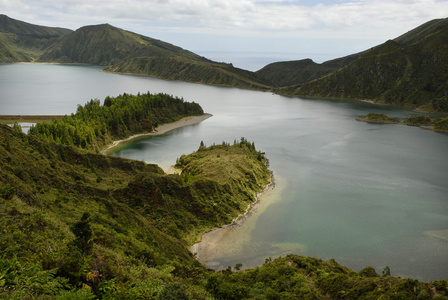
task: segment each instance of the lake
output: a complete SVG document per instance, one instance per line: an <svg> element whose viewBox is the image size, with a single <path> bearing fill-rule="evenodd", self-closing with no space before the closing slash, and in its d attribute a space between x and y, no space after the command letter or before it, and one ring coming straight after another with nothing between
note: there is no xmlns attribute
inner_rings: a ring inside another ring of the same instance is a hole
<svg viewBox="0 0 448 300"><path fill-rule="evenodd" d="M448 135L410 126L371 124L355 121L369 112L383 112L393 117L404 118L415 113L408 110L362 102L295 98L276 95L271 93L160 80L146 77L103 73L99 67L43 64L2 64L0 68L0 114L56 115L75 113L78 104L83 104L91 99L137 92L166 93L199 103L205 111L214 115L202 123L178 129L167 134L137 141L126 145L112 154L119 156L156 163L164 169L175 163L177 157L197 150L201 141L208 145L234 141L244 137L254 142L257 149L266 153L276 180L276 187L265 195L257 209L242 225L233 228L220 243L219 251L207 259L207 266L218 269L242 263L246 268L260 265L269 257L273 258L291 253L335 260L357 271L372 265L379 273L388 265L393 276L410 277L428 281L448 277Z"/></svg>

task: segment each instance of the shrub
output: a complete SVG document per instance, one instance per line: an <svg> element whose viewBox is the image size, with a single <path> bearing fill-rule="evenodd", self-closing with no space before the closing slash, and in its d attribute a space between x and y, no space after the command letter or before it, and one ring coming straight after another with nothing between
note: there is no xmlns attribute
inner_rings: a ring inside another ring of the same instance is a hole
<svg viewBox="0 0 448 300"><path fill-rule="evenodd" d="M0 197L5 199L6 200L10 200L14 196L16 192L15 188L9 185L7 185L0 188Z"/></svg>
<svg viewBox="0 0 448 300"><path fill-rule="evenodd" d="M186 289L184 285L180 283L176 282L169 284L165 286L161 292L159 294L159 299L162 300L179 300L186 299L186 300L190 299L186 292Z"/></svg>

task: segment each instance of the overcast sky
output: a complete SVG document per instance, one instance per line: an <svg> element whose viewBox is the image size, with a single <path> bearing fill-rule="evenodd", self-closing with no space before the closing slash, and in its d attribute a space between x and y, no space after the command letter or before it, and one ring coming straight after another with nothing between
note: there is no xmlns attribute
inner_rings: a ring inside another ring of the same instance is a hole
<svg viewBox="0 0 448 300"><path fill-rule="evenodd" d="M331 59L362 51L396 37L432 19L448 17L448 0L333 0L318 1L304 0L289 1L277 0L0 0L0 13L5 14L12 18L39 25L63 27L75 30L82 26L106 23L124 29L165 41L218 61L232 62L235 66L256 71L269 62L310 58L319 63Z"/></svg>

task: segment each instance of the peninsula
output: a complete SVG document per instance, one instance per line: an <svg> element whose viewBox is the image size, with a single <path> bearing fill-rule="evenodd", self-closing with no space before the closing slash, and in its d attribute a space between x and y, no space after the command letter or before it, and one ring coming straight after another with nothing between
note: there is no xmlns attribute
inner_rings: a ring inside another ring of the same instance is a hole
<svg viewBox="0 0 448 300"><path fill-rule="evenodd" d="M414 115L410 116L404 120L401 120L397 118L393 118L386 115L382 113L370 113L363 118L359 118L358 121L369 122L367 123L390 124L402 124L412 126L422 127L433 130L437 131L446 132L448 131L448 117L432 119L428 116L420 115Z"/></svg>
<svg viewBox="0 0 448 300"><path fill-rule="evenodd" d="M252 143L243 138L239 141L207 147L201 143L197 151L179 158L175 167L181 170L181 174L167 174L157 165L97 153L92 147L97 139L91 139L89 144L63 144L63 135L51 138L34 134L26 135L16 128L0 125L0 234L0 296L8 298L87 299L137 299L141 298L176 299L225 299L308 298L319 299L338 298L342 293L348 298L409 298L442 299L448 295L448 285L445 279L427 283L416 280L392 277L387 267L380 276L371 266L357 273L333 261L290 255L273 260L267 257L263 266L238 272L240 264L217 273L207 269L197 261L188 248L198 240L202 233L231 222L256 200L255 195L269 183L272 174L266 166L266 158ZM64 128L81 117L77 115L54 121L53 128ZM96 112L107 112L95 101L77 112L82 116L94 108ZM117 126L114 132L124 132L122 126Z"/></svg>
<svg viewBox="0 0 448 300"><path fill-rule="evenodd" d="M131 136L124 139L114 141L111 145L109 145L100 152L103 154L108 154L115 148L119 145L125 142L128 142L144 137L162 135L170 131L186 126L194 125L199 123L213 116L207 113L199 116L193 116L185 117L175 122L161 125L156 128L152 132L136 134Z"/></svg>

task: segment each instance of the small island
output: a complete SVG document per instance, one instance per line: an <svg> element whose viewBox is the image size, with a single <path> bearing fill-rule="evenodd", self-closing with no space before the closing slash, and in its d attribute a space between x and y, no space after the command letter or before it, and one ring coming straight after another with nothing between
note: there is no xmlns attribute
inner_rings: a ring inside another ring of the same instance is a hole
<svg viewBox="0 0 448 300"><path fill-rule="evenodd" d="M397 118L393 118L386 115L382 113L370 113L362 118L356 120L370 123L387 124L402 124L412 126L416 126L437 131L446 132L448 131L448 117L444 118L440 118L432 119L428 116L420 115L414 115L410 116L404 120L401 120Z"/></svg>
<svg viewBox="0 0 448 300"><path fill-rule="evenodd" d="M386 124L391 123L400 123L400 121L399 119L390 117L382 113L369 113L369 114L362 118L361 118L357 120L371 123L382 123Z"/></svg>

